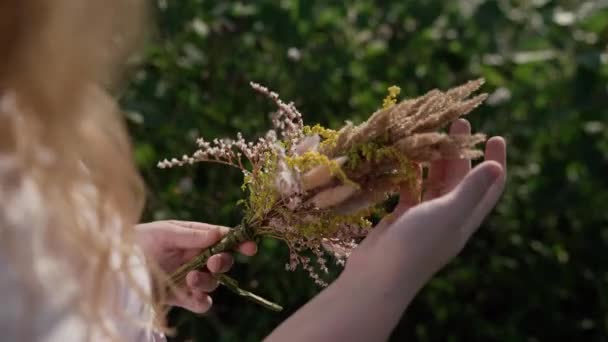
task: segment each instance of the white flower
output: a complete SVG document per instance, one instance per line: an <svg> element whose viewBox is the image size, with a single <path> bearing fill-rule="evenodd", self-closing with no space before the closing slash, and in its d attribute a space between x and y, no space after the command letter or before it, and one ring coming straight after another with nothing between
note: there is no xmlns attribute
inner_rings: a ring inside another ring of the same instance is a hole
<svg viewBox="0 0 608 342"><path fill-rule="evenodd" d="M318 146L320 142L320 136L316 134L314 135L305 137L296 145L294 151L297 155L301 155L307 152L312 151L317 151Z"/></svg>

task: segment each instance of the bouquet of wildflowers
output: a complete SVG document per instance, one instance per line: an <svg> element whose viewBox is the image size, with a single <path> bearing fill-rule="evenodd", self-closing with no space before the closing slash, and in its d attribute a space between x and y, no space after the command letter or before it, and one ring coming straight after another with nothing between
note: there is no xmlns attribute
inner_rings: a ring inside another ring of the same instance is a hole
<svg viewBox="0 0 608 342"><path fill-rule="evenodd" d="M447 91L433 90L418 98L396 101L401 89L391 86L381 109L372 114L368 120L358 125L347 122L340 130L333 130L317 125L312 126L304 125L302 116L293 103L284 103L277 94L258 84L251 83L252 88L272 100L278 108L272 117L273 128L256 141L246 141L240 133L233 139L197 140L198 148L192 155L158 162L161 169L203 162L224 164L240 169L244 176L243 188L247 195L240 202L244 207L242 223L226 235L222 240L176 271L170 278L173 285L182 282L189 271L202 267L211 255L232 250L243 242L263 235L284 241L290 249L290 259L286 269L293 270L301 265L319 285L325 285L325 281L318 274L328 272L326 254L332 255L338 264L343 264L357 243L371 228L370 216L378 210L386 199L404 185L414 186L420 182L418 168L438 159L477 158L483 153L474 147L485 140L484 134L455 136L442 133L441 129L454 120L470 112L486 99L486 94L471 96L483 84L483 80L475 80ZM279 307L239 288L234 280L223 276L220 281L238 293L274 309Z"/></svg>

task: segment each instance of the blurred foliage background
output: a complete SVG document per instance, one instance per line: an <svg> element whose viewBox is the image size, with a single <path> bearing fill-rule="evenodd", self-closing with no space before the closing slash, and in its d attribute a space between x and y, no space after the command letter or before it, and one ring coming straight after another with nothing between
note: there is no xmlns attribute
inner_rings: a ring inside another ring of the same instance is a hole
<svg viewBox="0 0 608 342"><path fill-rule="evenodd" d="M405 97L418 96L435 87L448 88L472 78L483 77L488 81L483 89L491 95L486 105L469 115L475 130L506 137L509 144L509 182L504 199L462 255L444 270L420 293L393 334L394 341L608 341L608 14L608 1L489 0L345 1L294 0L221 1L197 0L155 1L157 30L145 53L144 65L134 75L132 84L123 96L131 131L135 138L137 161L150 188L146 220L170 218L234 225L241 219L235 203L242 195L240 173L216 165L168 170L155 169L158 159L193 152L195 137L231 137L239 131L252 138L269 128L268 114L274 107L248 87L249 80L263 83L298 105L308 123L318 122L336 128L346 120L361 121L379 106L388 86L399 84ZM179 330L178 340L207 341L258 341L320 290L301 272L286 272L287 250L275 241L262 241L262 252L254 258L239 260L232 273L246 287L283 304L287 310L280 314L269 312L220 288L214 296L214 309L202 317L176 310L170 320Z"/></svg>

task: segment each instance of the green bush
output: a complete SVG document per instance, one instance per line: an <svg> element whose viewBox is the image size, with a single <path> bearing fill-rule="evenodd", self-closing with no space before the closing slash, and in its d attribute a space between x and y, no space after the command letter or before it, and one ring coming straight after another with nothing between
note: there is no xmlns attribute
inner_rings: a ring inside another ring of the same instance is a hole
<svg viewBox="0 0 608 342"><path fill-rule="evenodd" d="M608 341L608 12L607 1L489 0L348 1L290 0L230 1L158 0L156 16L158 27L154 40L148 47L144 64L123 96L131 131L135 138L136 157L150 190L145 220L172 218L235 225L241 217L235 202L242 196L240 173L214 165L170 170L155 169L157 160L193 151L195 138L233 136L239 131L252 138L268 129L271 104L249 89L248 81L260 82L279 92L285 100L294 100L307 122L339 127L344 120L360 121L380 105L388 85L398 84L406 97L419 95L435 87L448 88L471 78L486 77L490 101L469 117L475 130L506 137L509 144L509 182L502 202L463 253L420 293L393 334L394 341ZM286 306L284 313L271 313L220 288L215 294L213 310L202 318L176 310L170 317L179 330L179 340L214 341L258 341L320 290L301 272L286 272L287 249L274 241L262 241L261 253L253 259L240 259L232 273L244 285Z"/></svg>

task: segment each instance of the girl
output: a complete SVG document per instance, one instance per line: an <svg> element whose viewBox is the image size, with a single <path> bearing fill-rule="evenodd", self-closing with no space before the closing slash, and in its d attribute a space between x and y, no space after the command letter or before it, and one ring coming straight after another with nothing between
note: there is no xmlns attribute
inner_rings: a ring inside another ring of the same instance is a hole
<svg viewBox="0 0 608 342"><path fill-rule="evenodd" d="M162 316L161 305L178 305L202 314L212 305L208 294L218 285L209 273L226 272L233 261L228 254L211 257L205 271L190 272L184 287L164 296L162 278L204 248L216 242L227 229L200 223L171 221L137 225L143 206L142 183L134 165L128 136L112 92L120 86L127 62L142 42L147 17L144 0L116 0L96 1L74 0L0 0L0 48L3 53L0 75L0 287L3 305L0 311L0 327L4 338L13 341L66 341L99 340L147 341L164 340L155 317ZM505 185L505 142L497 136L486 143L486 161L471 171L468 160L438 161L431 166L429 182L433 191L426 193L422 204L404 189L397 211L380 223L352 255L343 273L335 282L274 331L268 341L367 341L386 340L407 305L429 278L458 253L496 203ZM452 125L453 134L469 134L469 124L461 119ZM256 244L247 241L238 251L253 256Z"/></svg>

